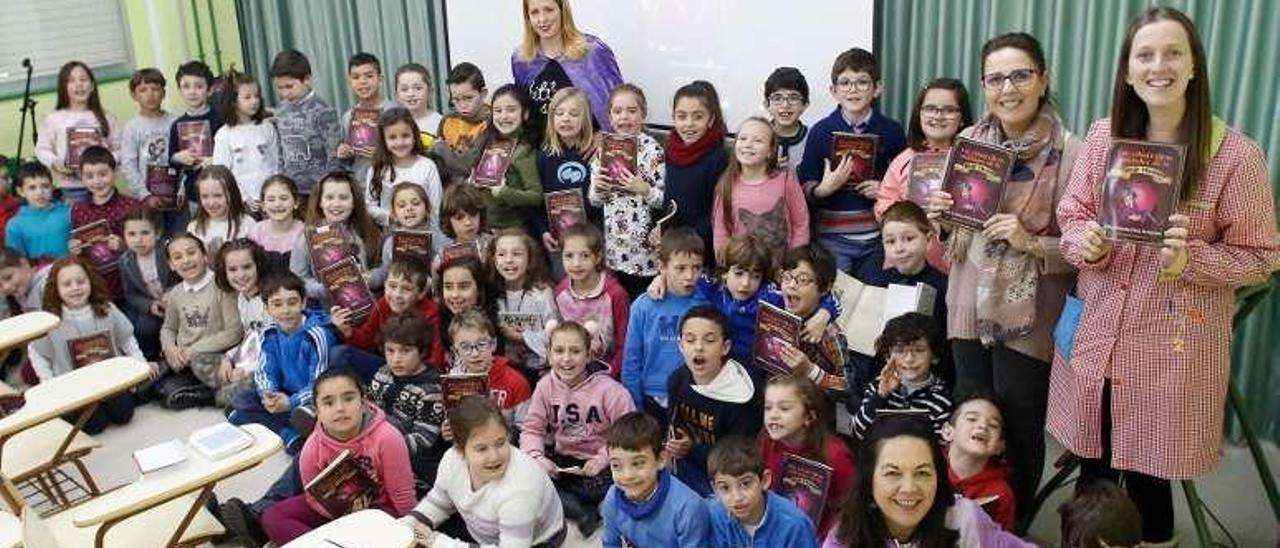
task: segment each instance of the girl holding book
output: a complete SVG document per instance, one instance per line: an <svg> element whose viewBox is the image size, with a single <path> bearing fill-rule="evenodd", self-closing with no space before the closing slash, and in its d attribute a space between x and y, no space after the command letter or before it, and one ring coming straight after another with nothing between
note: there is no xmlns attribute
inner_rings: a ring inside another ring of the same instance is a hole
<svg viewBox="0 0 1280 548"><path fill-rule="evenodd" d="M535 215L542 204L542 186L536 160L538 154L529 135L527 124L531 109L529 97L512 83L496 89L490 113L491 119L487 133L486 149L493 147L510 147L510 157L497 185L486 186L487 217L490 226L495 229L525 227L524 220ZM484 184L483 179L489 175L479 167L474 166L470 182L480 186ZM481 154L482 162L489 154Z"/></svg>
<svg viewBox="0 0 1280 548"><path fill-rule="evenodd" d="M386 419L382 410L368 402L365 386L354 371L341 367L324 369L314 381L317 427L307 439L298 458L299 474L305 492L272 504L263 514L261 522L263 530L272 542L282 546L314 529L346 514L366 508L377 508L397 517L406 515L414 506L414 478L404 437ZM355 476L364 476L358 488L349 480L338 485L328 485L321 476L332 477L344 467L356 467Z"/></svg>
<svg viewBox="0 0 1280 548"><path fill-rule="evenodd" d="M299 238L290 256L289 269L305 281L309 298L327 303L326 290L314 266L310 242L330 231L337 231L337 235L347 248L346 252L355 257L363 272L381 263L380 233L376 224L366 209L359 184L354 180L351 174L343 171L336 171L328 174L319 182L310 197L305 216L304 238Z"/></svg>
<svg viewBox="0 0 1280 548"><path fill-rule="evenodd" d="M713 85L706 81L698 80L678 88L673 100L673 113L674 131L666 142L666 164L664 202L678 204L677 213L668 227L685 226L693 228L703 240L706 247L705 261L709 264L714 262L712 216L715 187L720 176L727 166L728 157L724 144L726 128L721 111L718 95ZM651 236L650 241L657 242L658 238Z"/></svg>
<svg viewBox="0 0 1280 548"><path fill-rule="evenodd" d="M809 214L803 191L793 172L778 165L778 137L767 119L752 116L740 124L727 167L718 179L712 211L714 246L718 254L722 250L730 237L751 234L769 249L778 250L794 248L809 243Z"/></svg>
<svg viewBox="0 0 1280 548"><path fill-rule="evenodd" d="M1077 292L1084 305L1070 351L1061 346L1055 355L1050 387L1049 431L1070 451L1082 458L1082 478L1120 479L1141 511L1144 545L1163 546L1175 544L1170 480L1192 479L1212 469L1220 459L1223 413L1231 362L1231 330L1236 288L1265 280L1280 259L1273 194L1259 145L1212 114L1210 98L1210 70L1196 26L1181 11L1154 6L1131 21L1119 55L1110 117L1094 122L1057 213L1063 231L1062 248L1067 261L1079 268ZM1179 186L1178 198L1159 247L1109 240L1095 220L1101 207L1097 189L1105 185L1108 150L1118 138L1186 145L1184 167L1172 184Z"/></svg>
<svg viewBox="0 0 1280 548"><path fill-rule="evenodd" d="M379 137L372 158L372 166L365 184L367 193L364 197L369 213L380 226L388 226L391 206L391 189L399 182L412 182L423 186L429 198L429 225L434 228L439 227L439 205L441 201L442 188L439 174L435 163L427 157L427 149L417 137L419 129L410 111L404 108L392 108L380 114L378 124Z"/></svg>
<svg viewBox="0 0 1280 548"><path fill-rule="evenodd" d="M547 119L543 144L537 156L537 166L545 197L555 193L577 193L579 203L585 204L586 192L590 179L590 167L589 160L595 152L596 136L591 123L590 106L584 93L576 88L569 87L556 92L548 106ZM560 279L564 273L563 265L556 259L561 243L547 219L547 215L543 213L529 218L531 233L540 238L547 251L552 254L551 266L553 278ZM590 214L592 221L596 220L595 214Z"/></svg>
<svg viewBox="0 0 1280 548"><path fill-rule="evenodd" d="M495 234L492 246L492 254L488 261L490 273L489 281L494 291L499 330L502 337L504 353L514 362L519 365L522 373L534 384L547 370L547 326L560 318L540 247L523 229L507 229Z"/></svg>
<svg viewBox="0 0 1280 548"><path fill-rule="evenodd" d="M88 66L80 61L70 61L62 66L57 77L57 98L54 111L47 115L41 125L35 151L37 159L61 178L58 188L62 190L63 198L71 203L87 200L89 195L80 179L79 171L74 162L79 153L90 144L105 146L116 156L120 150L120 134L115 116L104 110L100 99L95 76Z"/></svg>
<svg viewBox="0 0 1280 548"><path fill-rule="evenodd" d="M382 264L370 273L370 285L380 289L386 281L395 250L397 232L408 232L424 235L430 238L432 248L425 250L427 255L418 257L427 265L442 246L443 235L428 223L431 203L425 188L414 182L400 182L391 189L391 208L389 216L390 230L386 232L382 244Z"/></svg>
<svg viewBox="0 0 1280 548"><path fill-rule="evenodd" d="M221 110L224 114L223 124L214 136L212 164L227 166L234 175L249 211L255 214L260 212L259 198L265 179L280 171L278 134L274 123L265 122L266 114L257 81L249 75L233 71L224 76L233 92L225 94Z"/></svg>
<svg viewBox="0 0 1280 548"><path fill-rule="evenodd" d="M472 184L451 185L445 192L441 208L443 237L432 265L433 272L439 270L441 264L461 255L473 255L482 260L487 258L492 237L488 232L487 212L483 193Z"/></svg>
<svg viewBox="0 0 1280 548"><path fill-rule="evenodd" d="M234 239L247 237L255 221L249 214L241 196L238 183L230 169L222 165L210 165L200 170L197 176L196 185L199 195L199 207L193 220L188 224L187 231L201 240L210 255L215 255L222 244Z"/></svg>
<svg viewBox="0 0 1280 548"><path fill-rule="evenodd" d="M287 270L291 253L298 241L302 239L304 224L299 217L301 205L297 184L286 175L276 174L267 178L262 185L260 197L260 208L265 218L253 225L249 232L249 237L261 246L266 254L268 268L272 270Z"/></svg>

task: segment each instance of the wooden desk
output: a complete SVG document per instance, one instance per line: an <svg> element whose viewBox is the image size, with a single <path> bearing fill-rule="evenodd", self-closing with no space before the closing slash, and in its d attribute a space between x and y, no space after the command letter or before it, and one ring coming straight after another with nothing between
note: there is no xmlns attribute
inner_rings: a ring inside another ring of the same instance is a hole
<svg viewBox="0 0 1280 548"><path fill-rule="evenodd" d="M16 316L0 320L0 350L8 349L25 343L43 336L57 327L60 322L60 318L52 313L41 311L33 311Z"/></svg>
<svg viewBox="0 0 1280 548"><path fill-rule="evenodd" d="M399 523L387 513L376 509L367 509L335 520L302 536L287 544L282 548L411 548L416 542L411 529Z"/></svg>
<svg viewBox="0 0 1280 548"><path fill-rule="evenodd" d="M15 515L5 512L0 512L0 548L16 548L21 547L23 543L22 532L22 525L19 519Z"/></svg>

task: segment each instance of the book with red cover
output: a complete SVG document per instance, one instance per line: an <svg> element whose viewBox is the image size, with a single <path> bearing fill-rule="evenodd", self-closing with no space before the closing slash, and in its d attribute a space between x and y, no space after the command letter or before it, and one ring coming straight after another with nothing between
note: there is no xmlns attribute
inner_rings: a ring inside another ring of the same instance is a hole
<svg viewBox="0 0 1280 548"><path fill-rule="evenodd" d="M833 132L830 151L828 157L834 170L846 155L851 157L852 166L847 184L852 185L875 178L875 160L878 149L878 136L874 134L859 134L844 132Z"/></svg>
<svg viewBox="0 0 1280 548"><path fill-rule="evenodd" d="M113 235L109 225L105 219L99 219L71 230L71 238L79 240L85 247L83 252L100 275L106 275L118 269L119 261L122 251L113 251L108 244L109 237Z"/></svg>
<svg viewBox="0 0 1280 548"><path fill-rule="evenodd" d="M352 312L352 321L357 325L361 324L369 315L373 307L375 300L368 286L359 264L355 258L349 257L324 269L319 271L318 276L328 292L332 305L346 308Z"/></svg>
<svg viewBox="0 0 1280 548"><path fill-rule="evenodd" d="M623 185L623 172L634 174L637 172L638 162L638 137L634 135L626 135L614 133L603 133L600 148L600 164L605 171L612 179L614 185Z"/></svg>
<svg viewBox="0 0 1280 548"><path fill-rule="evenodd" d="M551 234L558 240L562 232L586 220L585 203L581 191L577 189L568 189L545 194L545 207Z"/></svg>
<svg viewBox="0 0 1280 548"><path fill-rule="evenodd" d="M1108 159L1098 212L1098 222L1110 238L1145 244L1158 245L1162 243L1164 230L1168 229L1168 217L1175 212L1180 192L1182 174L1186 151L1186 145L1158 143L1133 140L1115 139L1108 153Z"/></svg>
<svg viewBox="0 0 1280 548"><path fill-rule="evenodd" d="M355 257L354 251L345 238L342 228L336 225L321 225L306 228L305 232L311 256L313 270L317 272L324 270L346 259Z"/></svg>
<svg viewBox="0 0 1280 548"><path fill-rule="evenodd" d="M305 489L332 517L337 518L371 506L381 488L369 458L355 454L349 449L344 449L314 478L306 484Z"/></svg>
<svg viewBox="0 0 1280 548"><path fill-rule="evenodd" d="M188 120L177 122L177 132L181 150L187 151L199 160L211 157L213 152L213 136L211 127L208 120Z"/></svg>
<svg viewBox="0 0 1280 548"><path fill-rule="evenodd" d="M488 375L481 373L452 373L440 376L442 395L446 411L450 411L457 407L464 397L474 395L489 396Z"/></svg>
<svg viewBox="0 0 1280 548"><path fill-rule="evenodd" d="M788 374L791 368L782 360L783 343L797 346L798 336L803 327L803 320L794 314L763 301L759 304L756 321L756 335L753 348L753 360L759 368L770 376Z"/></svg>
<svg viewBox="0 0 1280 548"><path fill-rule="evenodd" d="M910 163L907 198L923 208L927 208L929 199L933 192L941 189L942 181L947 160L947 152L921 152L914 155Z"/></svg>
<svg viewBox="0 0 1280 548"><path fill-rule="evenodd" d="M363 108L357 107L352 109L349 125L347 131L345 142L357 155L364 157L370 157L375 150L378 137L378 122L381 111L375 108Z"/></svg>
<svg viewBox="0 0 1280 548"><path fill-rule="evenodd" d="M179 191L177 170L169 166L152 164L146 167L145 182L147 191L159 201L155 209L167 211L177 210L179 203Z"/></svg>
<svg viewBox="0 0 1280 548"><path fill-rule="evenodd" d="M798 509L805 513L816 527L820 523L827 500L833 472L832 468L823 463L788 453L783 456L780 477L775 492L795 503Z"/></svg>
<svg viewBox="0 0 1280 548"><path fill-rule="evenodd" d="M0 418L6 417L20 410L25 404L25 397L22 393L0 394Z"/></svg>
<svg viewBox="0 0 1280 548"><path fill-rule="evenodd" d="M1014 159L1014 153L1007 148L958 136L950 152L941 188L950 194L953 201L951 208L942 212L942 220L981 231L986 221L999 210L1005 182L1008 178Z"/></svg>
<svg viewBox="0 0 1280 548"><path fill-rule="evenodd" d="M473 256L479 258L478 251L475 244L463 243L456 243L456 242L443 247L440 252L440 262L442 265L450 262L458 258L466 256Z"/></svg>
<svg viewBox="0 0 1280 548"><path fill-rule="evenodd" d="M78 171L80 166L80 158L83 152L88 148L102 143L100 132L97 127L81 126L72 126L66 128L67 149L64 164L70 171Z"/></svg>
<svg viewBox="0 0 1280 548"><path fill-rule="evenodd" d="M511 161L515 143L514 139L496 139L485 148L472 173L472 181L476 186L486 188L497 187L501 185L508 167Z"/></svg>
<svg viewBox="0 0 1280 548"><path fill-rule="evenodd" d="M69 355L71 356L73 369L78 369L116 356L115 347L108 332L100 332L67 340Z"/></svg>
<svg viewBox="0 0 1280 548"><path fill-rule="evenodd" d="M432 254L432 236L429 231L399 229L392 231L392 260L401 256L411 256L419 259L430 265Z"/></svg>

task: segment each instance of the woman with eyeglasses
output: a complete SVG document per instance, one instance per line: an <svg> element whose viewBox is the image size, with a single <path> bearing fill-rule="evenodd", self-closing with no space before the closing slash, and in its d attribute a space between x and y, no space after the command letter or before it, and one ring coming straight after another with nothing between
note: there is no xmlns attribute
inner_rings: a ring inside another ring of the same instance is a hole
<svg viewBox="0 0 1280 548"><path fill-rule="evenodd" d="M1110 117L1093 123L1057 215L1062 227L1062 252L1079 270L1078 295L1084 304L1070 355L1056 354L1052 373L1049 431L1082 461L1082 478L1124 478L1125 488L1141 510L1144 546L1175 544L1170 480L1193 479L1212 469L1219 460L1225 399L1230 371L1231 329L1237 287L1266 280L1280 259L1273 194L1268 180L1266 163L1258 144L1212 115L1207 60L1195 26L1185 15L1171 8L1150 8L1130 23L1117 63ZM1096 220L1108 149L1118 138L1187 145L1179 198L1158 246L1108 240Z"/></svg>
<svg viewBox="0 0 1280 548"><path fill-rule="evenodd" d="M1044 426L1052 353L1052 332L1071 284L1074 269L1059 252L1060 232L1054 214L1058 199L1065 189L1079 142L1062 123L1050 91L1050 77L1041 46L1035 38L1025 33L1008 33L989 40L982 48L982 82L987 112L960 135L1010 149L1017 155L998 210L980 231L954 227L946 242L952 263L948 285L948 335L956 368L956 393L977 389L994 392L1006 407L1006 435L1013 490L1018 501L1031 501L1040 481L1044 457ZM952 206L952 196L939 190L930 199L931 218Z"/></svg>

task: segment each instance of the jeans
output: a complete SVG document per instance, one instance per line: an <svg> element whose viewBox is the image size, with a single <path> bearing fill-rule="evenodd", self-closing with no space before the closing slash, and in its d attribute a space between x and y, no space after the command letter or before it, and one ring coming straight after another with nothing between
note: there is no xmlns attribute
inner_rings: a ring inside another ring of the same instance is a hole
<svg viewBox="0 0 1280 548"><path fill-rule="evenodd" d="M229 423L237 426L253 423L261 424L280 436L286 448L290 448L293 442L299 435L289 423L290 412L274 413L269 412L262 404L257 390L252 385L236 393L231 404L232 410L227 419Z"/></svg>
<svg viewBox="0 0 1280 548"><path fill-rule="evenodd" d="M372 379L374 375L386 362L382 356L348 345L338 345L331 350L328 367L347 367L353 369L367 383Z"/></svg>
<svg viewBox="0 0 1280 548"><path fill-rule="evenodd" d="M831 253L835 261L837 269L850 275L854 275L860 268L864 260L873 253L873 251L882 244L879 237L862 240L852 240L837 234L819 234L816 240L821 247Z"/></svg>

